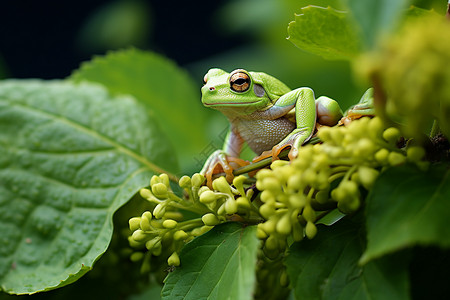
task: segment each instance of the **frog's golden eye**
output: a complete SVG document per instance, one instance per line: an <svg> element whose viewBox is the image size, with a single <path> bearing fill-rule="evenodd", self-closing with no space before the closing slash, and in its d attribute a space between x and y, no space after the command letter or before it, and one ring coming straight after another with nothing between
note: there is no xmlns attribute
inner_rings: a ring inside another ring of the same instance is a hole
<svg viewBox="0 0 450 300"><path fill-rule="evenodd" d="M248 74L244 72L239 71L235 73L233 73L230 77L230 87L233 91L238 92L240 93L245 92L249 89L251 84L251 80Z"/></svg>

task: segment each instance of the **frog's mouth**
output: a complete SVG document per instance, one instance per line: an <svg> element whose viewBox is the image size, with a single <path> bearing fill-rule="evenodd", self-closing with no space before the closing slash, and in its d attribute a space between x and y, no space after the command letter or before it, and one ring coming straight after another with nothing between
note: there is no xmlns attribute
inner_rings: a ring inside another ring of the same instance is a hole
<svg viewBox="0 0 450 300"><path fill-rule="evenodd" d="M209 103L202 103L206 106L242 106L250 104L258 103L260 101L253 101L251 102L227 102Z"/></svg>

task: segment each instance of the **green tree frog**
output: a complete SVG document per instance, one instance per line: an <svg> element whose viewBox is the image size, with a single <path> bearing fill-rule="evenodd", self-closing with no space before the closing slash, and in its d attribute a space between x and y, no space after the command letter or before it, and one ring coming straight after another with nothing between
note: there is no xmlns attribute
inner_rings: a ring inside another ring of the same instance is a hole
<svg viewBox="0 0 450 300"><path fill-rule="evenodd" d="M305 87L292 90L276 78L261 72L251 72L241 69L228 73L220 69L215 68L209 70L204 77L204 85L201 90L203 105L220 111L228 118L231 125L222 150L215 151L207 160L201 172L206 175L218 172L226 172L228 181L232 179L232 168L228 163L240 155L244 142L256 153L260 154L264 151L272 150L273 157L277 157L283 148L290 147L289 158L291 159L297 156L299 147L310 139L314 132L317 123L330 126L336 125L342 117L342 111L337 102L330 98L323 96L316 99L312 89Z"/></svg>

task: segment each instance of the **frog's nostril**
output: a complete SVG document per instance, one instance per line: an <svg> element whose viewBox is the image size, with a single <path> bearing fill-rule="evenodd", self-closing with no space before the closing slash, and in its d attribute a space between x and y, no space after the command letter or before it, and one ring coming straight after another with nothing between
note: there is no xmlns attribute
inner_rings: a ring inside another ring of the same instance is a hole
<svg viewBox="0 0 450 300"><path fill-rule="evenodd" d="M211 91L214 91L216 89L213 87L209 87L210 92Z"/></svg>

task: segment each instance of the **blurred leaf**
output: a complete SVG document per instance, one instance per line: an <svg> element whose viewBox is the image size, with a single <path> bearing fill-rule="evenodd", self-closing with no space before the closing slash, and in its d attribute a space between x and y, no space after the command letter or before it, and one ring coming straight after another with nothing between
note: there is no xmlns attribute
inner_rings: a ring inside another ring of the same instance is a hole
<svg viewBox="0 0 450 300"><path fill-rule="evenodd" d="M48 290L63 286L75 281L92 268L93 264L107 248L112 236L112 216L117 209L131 198L141 186L145 186L152 175L164 171L176 171L176 162L170 149L158 126L150 119L141 105L131 97L112 98L105 89L97 85L87 84L76 85L60 81L46 82L37 81L5 81L0 83L0 172L0 280L1 289L9 293L22 294Z"/></svg>
<svg viewBox="0 0 450 300"><path fill-rule="evenodd" d="M444 166L433 166L425 173L412 166L404 166L390 169L380 175L368 196L367 203L367 232L368 246L360 262L364 263L386 254L415 245L434 245L444 247L450 247L450 228L448 224L448 217L450 213L450 181L448 168Z"/></svg>
<svg viewBox="0 0 450 300"><path fill-rule="evenodd" d="M389 299L408 299L408 262L406 256L385 257L361 267L357 265L364 246L364 239L361 235L360 225L344 219L330 227L320 226L317 236L312 240L304 240L291 246L289 255L286 261L287 270L296 299L378 299L382 300Z"/></svg>
<svg viewBox="0 0 450 300"><path fill-rule="evenodd" d="M147 42L150 31L150 10L147 4L143 1L119 1L108 2L90 16L82 27L77 38L78 47L89 53L96 52L103 52L107 50L116 49L131 46L144 46Z"/></svg>
<svg viewBox="0 0 450 300"><path fill-rule="evenodd" d="M397 24L403 11L407 8L407 4L411 1L407 0L345 0L352 14L353 18L356 22L360 30L360 38L364 42L365 48L369 50L374 48L379 37L391 31Z"/></svg>
<svg viewBox="0 0 450 300"><path fill-rule="evenodd" d="M177 155L183 170L193 163L193 155L197 154L209 142L205 134L207 110L201 104L199 90L202 84L193 82L186 72L177 67L174 63L154 53L146 52L135 49L128 50L113 52L103 57L96 57L91 61L83 64L79 70L75 71L71 78L77 81L87 80L103 84L114 94L128 94L132 95L146 106L150 114L158 123L162 131L169 137L171 144L178 150Z"/></svg>
<svg viewBox="0 0 450 300"><path fill-rule="evenodd" d="M226 223L215 227L207 233L195 239L184 247L180 253L181 265L166 278L162 293L162 299L184 299L188 300L207 299L251 299L253 290L256 280L255 274L257 253L259 246L259 241L256 236L256 226L243 227L241 223Z"/></svg>
<svg viewBox="0 0 450 300"><path fill-rule="evenodd" d="M288 39L298 47L303 50L311 53L316 54L328 59L350 59L357 55L361 50L361 46L358 35L347 13L335 10L329 7L327 8L309 6L301 9L301 13L295 15L295 20L289 24L288 31L289 35Z"/></svg>

